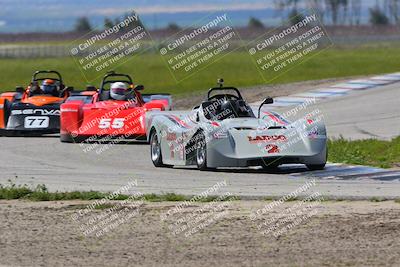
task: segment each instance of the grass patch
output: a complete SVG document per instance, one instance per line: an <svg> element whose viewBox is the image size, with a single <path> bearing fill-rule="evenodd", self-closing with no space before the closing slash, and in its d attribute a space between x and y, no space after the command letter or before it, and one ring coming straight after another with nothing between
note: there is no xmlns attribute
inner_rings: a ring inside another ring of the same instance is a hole
<svg viewBox="0 0 400 267"><path fill-rule="evenodd" d="M191 198L186 196L173 193L157 194L151 193L153 194L144 194L143 196L146 201L154 202L171 201L183 201L188 200Z"/></svg>
<svg viewBox="0 0 400 267"><path fill-rule="evenodd" d="M73 200L88 200L103 199L110 194L96 191L83 191L61 192L49 192L45 185L39 185L34 188L31 188L26 185L19 185L9 182L8 186L0 184L0 199L5 199L9 200L14 199L22 199L34 201L50 201ZM163 194L143 194L142 196L145 201L154 202L165 202L163 201L176 202L189 200L193 197L172 193L165 193ZM200 199L196 202L210 202L216 200L218 196L208 196L208 197ZM129 195L121 194L111 200L125 200L129 198ZM104 209L112 207L111 203L106 203L103 205L98 205L97 209ZM232 199L233 198L226 198L221 201ZM239 198L235 196L235 200L239 200Z"/></svg>
<svg viewBox="0 0 400 267"><path fill-rule="evenodd" d="M400 205L400 199L396 199L395 202L395 203L399 203Z"/></svg>
<svg viewBox="0 0 400 267"><path fill-rule="evenodd" d="M119 72L127 73L133 76L134 82L145 85L145 92L165 92L177 95L206 90L210 87L215 85L217 78L223 77L228 85L240 87L252 86L266 83L260 75L254 63L248 53L240 50L229 54L220 60L197 72L189 78L177 83L159 54L146 53L127 61L120 66L114 69ZM275 84L340 77L386 73L399 71L400 47L358 47L356 48L331 48L326 50L295 67L271 82ZM16 85L26 86L35 70L48 69L54 69L60 71L67 85L72 86L78 89L83 89L87 83L72 57L63 58L27 59L0 59L0 92L14 90ZM101 78L89 82L94 85L99 86Z"/></svg>
<svg viewBox="0 0 400 267"><path fill-rule="evenodd" d="M35 201L49 201L72 200L89 200L100 199L106 196L108 194L95 191L89 191L83 192L79 191L65 192L49 192L45 185L39 185L35 188L31 188L26 185L16 185L12 183L6 186L0 184L0 199L27 199ZM129 196L120 195L119 197L122 199L128 198Z"/></svg>
<svg viewBox="0 0 400 267"><path fill-rule="evenodd" d="M0 185L0 199L19 199L24 197L32 193L34 191L32 190L26 186L17 186L14 184L9 185L11 186L6 186Z"/></svg>
<svg viewBox="0 0 400 267"><path fill-rule="evenodd" d="M400 137L395 138L390 141L386 141L374 139L358 140L353 141L347 140L341 137L341 138L328 141L328 161L332 162L373 166L383 168L388 168L400 166Z"/></svg>
<svg viewBox="0 0 400 267"><path fill-rule="evenodd" d="M373 197L369 199L371 202L381 202L389 200L388 199L380 197Z"/></svg>
<svg viewBox="0 0 400 267"><path fill-rule="evenodd" d="M318 196L318 198L312 198L306 201L309 202L317 202L336 201L343 201L343 199L338 199L325 196ZM283 202L291 202L300 201L304 201L309 196L299 196L295 197L291 197L287 199ZM271 202L280 200L283 197L275 196L267 196L261 199L264 201L269 201Z"/></svg>
<svg viewBox="0 0 400 267"><path fill-rule="evenodd" d="M266 196L265 198L264 196L262 200L267 201L273 201L278 200L278 197L270 196Z"/></svg>

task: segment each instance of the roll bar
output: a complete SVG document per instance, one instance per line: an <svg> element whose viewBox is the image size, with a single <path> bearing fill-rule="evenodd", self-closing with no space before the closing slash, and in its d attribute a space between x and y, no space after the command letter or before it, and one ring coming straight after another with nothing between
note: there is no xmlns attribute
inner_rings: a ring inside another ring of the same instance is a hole
<svg viewBox="0 0 400 267"><path fill-rule="evenodd" d="M224 80L222 79L218 79L217 83L219 84L219 87L214 87L209 89L207 95L207 100L211 99L210 98L211 93L215 91L233 90L234 91L237 93L239 99L243 99L241 94L239 90L237 88L233 87L223 87Z"/></svg>
<svg viewBox="0 0 400 267"><path fill-rule="evenodd" d="M32 78L32 82L48 79L50 79L58 81L62 84L63 84L62 77L60 73L56 71L52 70L40 70L42 71L37 71L33 74ZM38 78L36 77L40 74L55 74L59 77L57 78L47 78L49 77L42 78Z"/></svg>
<svg viewBox="0 0 400 267"><path fill-rule="evenodd" d="M102 80L101 85L99 91L100 94L104 90L104 86L109 83L120 82L125 82L130 84L128 85L132 85L133 83L132 79L129 75L116 73L113 71L109 71L111 72L106 73ZM127 79L118 79L108 80L106 79L111 78L114 77L123 77Z"/></svg>

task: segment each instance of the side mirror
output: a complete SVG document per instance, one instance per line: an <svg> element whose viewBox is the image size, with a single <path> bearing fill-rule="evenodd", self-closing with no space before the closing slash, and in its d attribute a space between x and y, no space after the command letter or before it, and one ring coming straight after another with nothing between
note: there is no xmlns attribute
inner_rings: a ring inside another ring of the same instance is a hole
<svg viewBox="0 0 400 267"><path fill-rule="evenodd" d="M272 104L274 103L273 98L269 97L268 97L266 98L265 98L259 107L258 112L258 118L260 118L260 114L262 106L268 104Z"/></svg>
<svg viewBox="0 0 400 267"><path fill-rule="evenodd" d="M264 100L262 103L262 105L267 104L273 104L274 103L273 99L274 98L268 97L265 99Z"/></svg>
<svg viewBox="0 0 400 267"><path fill-rule="evenodd" d="M144 86L142 85L136 85L134 88L135 90L140 91L144 90Z"/></svg>
<svg viewBox="0 0 400 267"><path fill-rule="evenodd" d="M25 92L25 89L21 86L16 86L15 92L16 90L17 93L21 93L21 94Z"/></svg>

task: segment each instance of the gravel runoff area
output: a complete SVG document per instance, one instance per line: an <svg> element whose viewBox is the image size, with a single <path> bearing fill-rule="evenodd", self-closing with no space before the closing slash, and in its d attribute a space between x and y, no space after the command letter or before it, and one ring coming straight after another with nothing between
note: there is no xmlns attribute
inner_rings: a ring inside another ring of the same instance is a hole
<svg viewBox="0 0 400 267"><path fill-rule="evenodd" d="M393 201L376 202L366 201L323 201L310 208L313 213L277 236L275 231L265 232L265 225L274 225L272 218L290 209L298 211L294 206L305 202L295 201L286 202L268 212L255 217L250 216L267 205L272 201L227 201L221 209L214 205L214 221L189 235L176 230L183 217L192 219L191 214L201 215L208 214L206 210L208 203L192 203L179 209L179 213L166 213L170 210L176 209L179 202L137 202L135 208L123 216L124 221L116 227L97 236L92 233L85 236L82 221L89 216L99 216L108 212L116 212L120 210L95 209L83 214L90 202L79 201L49 202L7 201L3 199L0 203L0 266L7 266L397 266L400 261L400 227L400 204ZM116 201L108 208L117 206ZM78 216L80 209L82 214Z"/></svg>

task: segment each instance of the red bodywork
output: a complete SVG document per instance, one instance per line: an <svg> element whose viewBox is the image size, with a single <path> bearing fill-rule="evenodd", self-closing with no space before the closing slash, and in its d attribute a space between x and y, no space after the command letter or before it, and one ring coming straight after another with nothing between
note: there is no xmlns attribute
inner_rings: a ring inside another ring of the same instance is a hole
<svg viewBox="0 0 400 267"><path fill-rule="evenodd" d="M132 139L145 139L146 135L146 125L145 120L146 112L152 110L165 110L168 105L168 100L153 100L145 103L141 95L137 90L133 89L136 96L133 100L124 101L112 100L100 100L100 93L95 91L86 91L81 93L81 96L86 96L85 100L71 98L61 105L61 139L69 138L73 141L81 139L87 139L91 137L92 141L98 140L105 137L122 137Z"/></svg>

